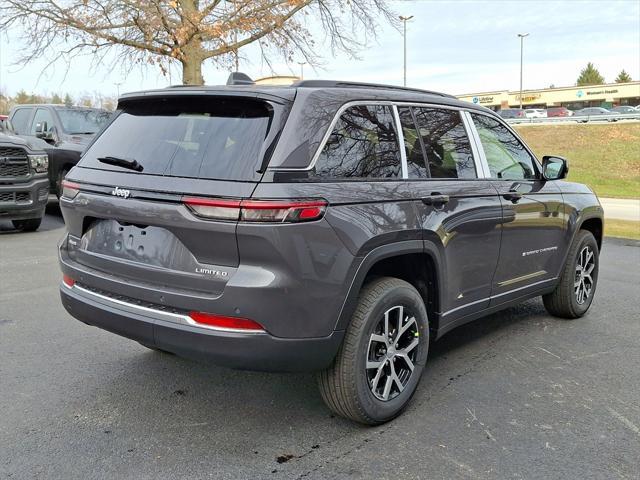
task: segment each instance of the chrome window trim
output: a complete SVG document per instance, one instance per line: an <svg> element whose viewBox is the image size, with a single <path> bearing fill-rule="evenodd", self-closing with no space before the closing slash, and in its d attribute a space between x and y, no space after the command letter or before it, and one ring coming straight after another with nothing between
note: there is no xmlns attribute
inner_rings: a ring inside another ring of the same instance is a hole
<svg viewBox="0 0 640 480"><path fill-rule="evenodd" d="M490 178L490 173L483 146L482 145L476 128L471 116L470 112L465 110L460 112L462 120L470 142L472 151L475 161L478 178Z"/></svg>
<svg viewBox="0 0 640 480"><path fill-rule="evenodd" d="M345 103L337 110L317 149L309 165L305 167L297 167L293 168L281 167L268 167L267 171L288 172L300 172L312 170L315 166L321 153L325 146L327 141L340 117L349 107L360 105L376 105L399 106L408 106L421 107L438 108L450 110L461 111L463 107L452 106L433 103L408 102L384 100L354 100ZM373 178L370 180L374 181L377 179Z"/></svg>
<svg viewBox="0 0 640 480"><path fill-rule="evenodd" d="M371 101L358 100L354 101L350 101L344 104L337 110L324 135L310 163L307 167L295 168L278 167L268 168L271 171L309 171L313 170L322 152L325 147L329 137L333 131L342 114L348 109L354 106L363 105L376 105L374 106L383 105L392 106L394 102L388 101Z"/></svg>
<svg viewBox="0 0 640 480"><path fill-rule="evenodd" d="M404 133L403 133L397 105L392 105L392 110L396 127L396 131L397 141L400 152L402 175L402 179L408 179L408 166L407 162L406 149L404 141Z"/></svg>
<svg viewBox="0 0 640 480"><path fill-rule="evenodd" d="M297 167L293 168L281 167L268 167L267 171L280 172L299 172L310 171L314 168L323 149L340 117L348 108L359 105L384 105L392 107L399 139L403 136L397 107L424 107L458 111L462 120L470 142L477 172L477 179L492 179L488 166L485 153L471 115L473 113L486 116L497 121L513 134L531 156L540 176L542 169L541 164L533 152L512 127L497 115L473 108L434 103L381 100L354 100L345 103L337 110L319 144L310 163L307 167ZM403 173L403 179L408 180L408 167L406 163L406 154L403 142L398 141L401 154ZM472 179L457 179L461 180L474 180ZM373 178L369 180L375 181L377 179ZM429 180L429 178L419 180Z"/></svg>

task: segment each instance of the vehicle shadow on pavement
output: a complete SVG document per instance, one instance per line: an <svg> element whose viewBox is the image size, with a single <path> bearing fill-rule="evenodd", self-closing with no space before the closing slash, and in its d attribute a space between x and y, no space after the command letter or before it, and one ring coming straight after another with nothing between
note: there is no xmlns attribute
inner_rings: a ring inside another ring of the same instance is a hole
<svg viewBox="0 0 640 480"><path fill-rule="evenodd" d="M265 460L265 454L270 460L293 451L298 458L312 452L319 445L346 438L365 438L376 431L333 415L322 402L313 374L281 374L238 371L195 363L169 354L150 351L128 342L115 348L96 344L95 358L100 358L101 371L114 372L103 378L88 372L82 395L71 406L76 427L103 430L124 437L139 437L142 433L157 442L172 446L174 450L188 447L189 455L208 455L213 450L228 463ZM428 367L410 410L410 415L422 414L433 393L446 388L449 378L473 369L479 353L489 350L493 343L516 328L538 328L531 319L545 313L540 301L532 301L493 315L451 332L431 348L430 359L434 368ZM380 428L394 428L392 423Z"/></svg>
<svg viewBox="0 0 640 480"><path fill-rule="evenodd" d="M525 325L532 324L534 318L547 315L540 298L536 298L515 306L460 326L451 331L431 345L429 356L430 362L476 341L488 338L504 329L520 324Z"/></svg>

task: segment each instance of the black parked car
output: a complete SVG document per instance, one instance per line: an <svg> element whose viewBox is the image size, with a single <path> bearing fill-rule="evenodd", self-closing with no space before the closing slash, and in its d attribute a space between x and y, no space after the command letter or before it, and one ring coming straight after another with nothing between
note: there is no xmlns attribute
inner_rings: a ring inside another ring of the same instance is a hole
<svg viewBox="0 0 640 480"><path fill-rule="evenodd" d="M173 88L128 94L120 98L118 115L95 141L66 179L60 203L68 231L58 250L63 277L60 289L63 306L77 319L140 342L147 347L236 368L283 371L316 370L323 399L336 413L369 425L386 421L400 413L415 391L426 363L430 341L469 321L540 295L551 314L572 319L585 315L595 295L604 213L594 193L587 186L564 181L568 168L565 159L548 155L540 162L516 134L495 112L439 93L395 87L328 81L302 81L288 87L233 85Z"/></svg>
<svg viewBox="0 0 640 480"><path fill-rule="evenodd" d="M51 190L59 196L61 192L61 181L69 170L77 163L80 156L93 137L108 121L113 113L105 110L83 107L67 107L63 105L35 104L15 106L10 113L9 118L17 135L32 139L37 138L41 140L39 145L48 153L50 164L49 174Z"/></svg>
<svg viewBox="0 0 640 480"><path fill-rule="evenodd" d="M24 139L4 133L0 130L0 219L11 220L16 229L26 231L34 231L39 228L45 209L49 192L47 176L48 162L47 154Z"/></svg>

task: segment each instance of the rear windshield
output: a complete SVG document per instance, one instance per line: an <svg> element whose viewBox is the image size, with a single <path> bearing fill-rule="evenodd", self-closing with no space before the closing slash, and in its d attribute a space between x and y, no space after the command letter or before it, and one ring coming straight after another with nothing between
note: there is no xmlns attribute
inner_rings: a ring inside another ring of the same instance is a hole
<svg viewBox="0 0 640 480"><path fill-rule="evenodd" d="M121 112L89 149L81 161L80 166L106 170L136 172L129 169L100 162L98 158L113 157L130 161L134 160L142 166L141 174L227 180L253 180L260 166L262 147L269 128L270 114L266 104L252 99L213 97L181 97L165 99L153 99L126 102Z"/></svg>

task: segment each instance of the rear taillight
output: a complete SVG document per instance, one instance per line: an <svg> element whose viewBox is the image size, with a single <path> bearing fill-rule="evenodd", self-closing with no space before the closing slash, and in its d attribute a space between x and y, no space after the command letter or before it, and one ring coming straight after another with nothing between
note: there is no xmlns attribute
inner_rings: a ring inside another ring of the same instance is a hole
<svg viewBox="0 0 640 480"><path fill-rule="evenodd" d="M80 190L80 185L76 183L64 180L62 182L62 196L68 199L72 199L76 197Z"/></svg>
<svg viewBox="0 0 640 480"><path fill-rule="evenodd" d="M252 333L265 332L264 328L258 323L252 320L236 317L232 317L200 312L190 312L189 317L197 324L211 327L223 330L238 331L242 331L248 333Z"/></svg>
<svg viewBox="0 0 640 480"><path fill-rule="evenodd" d="M197 215L204 218L218 220L256 222L291 223L319 220L324 215L328 202L324 200L245 200L211 199L196 197L185 197L182 202Z"/></svg>
<svg viewBox="0 0 640 480"><path fill-rule="evenodd" d="M63 281L64 285L70 288L74 286L75 282L75 280L69 276L65 274L63 274Z"/></svg>
<svg viewBox="0 0 640 480"><path fill-rule="evenodd" d="M187 197L182 199L183 203L194 212L198 216L212 219L237 221L240 217L240 207L241 201L237 200L217 199L210 199L193 197Z"/></svg>

